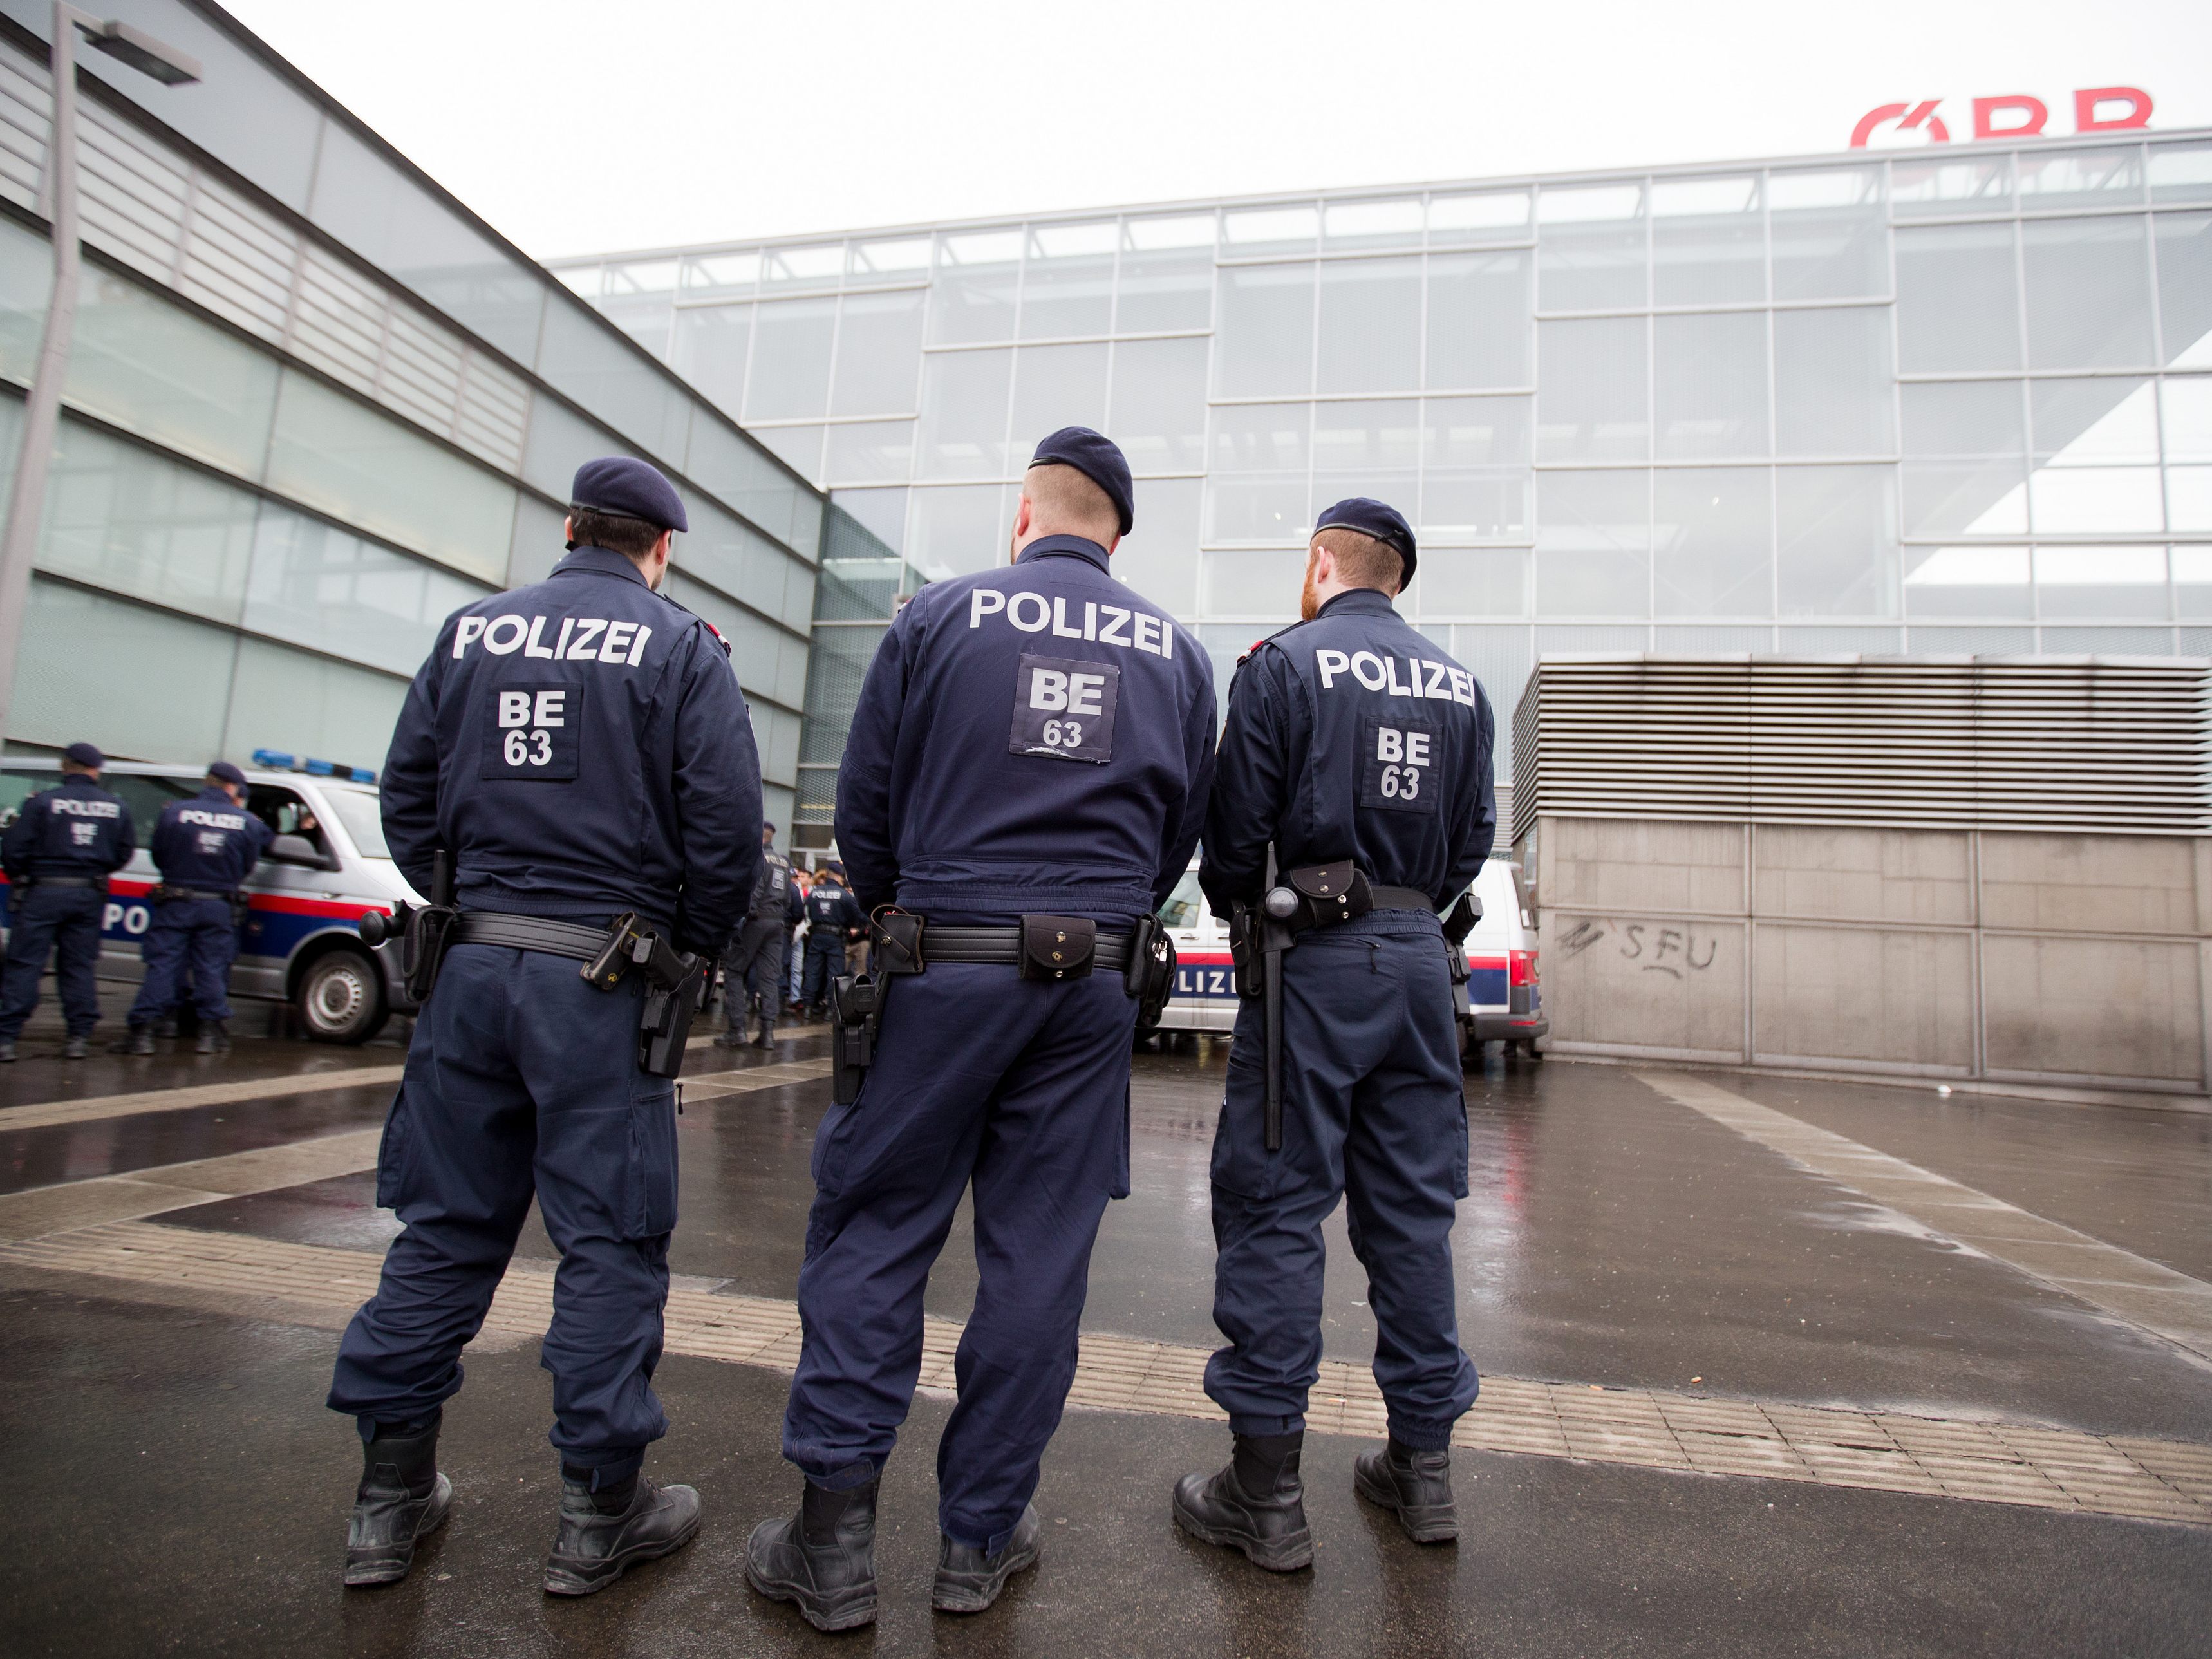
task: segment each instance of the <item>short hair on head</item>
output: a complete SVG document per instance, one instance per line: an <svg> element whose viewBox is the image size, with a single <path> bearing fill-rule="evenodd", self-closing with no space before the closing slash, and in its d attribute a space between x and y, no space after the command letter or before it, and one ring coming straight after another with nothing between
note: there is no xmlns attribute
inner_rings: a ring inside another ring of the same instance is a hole
<svg viewBox="0 0 2212 1659"><path fill-rule="evenodd" d="M100 769L64 755L59 763L61 772L65 775L96 775Z"/></svg>
<svg viewBox="0 0 2212 1659"><path fill-rule="evenodd" d="M1399 552L1389 544L1345 526L1332 526L1318 532L1313 540L1332 552L1339 578L1348 586L1371 588L1393 595L1399 592L1404 579L1404 562Z"/></svg>
<svg viewBox="0 0 2212 1659"><path fill-rule="evenodd" d="M1119 535L1120 513L1105 490L1077 468L1062 463L1048 463L1030 467L1024 475L1023 493L1032 502L1032 527L1041 533L1078 534L1107 545Z"/></svg>
<svg viewBox="0 0 2212 1659"><path fill-rule="evenodd" d="M648 557L664 531L660 527L635 518L604 513L574 504L569 507L572 544L576 546L604 547L641 562Z"/></svg>

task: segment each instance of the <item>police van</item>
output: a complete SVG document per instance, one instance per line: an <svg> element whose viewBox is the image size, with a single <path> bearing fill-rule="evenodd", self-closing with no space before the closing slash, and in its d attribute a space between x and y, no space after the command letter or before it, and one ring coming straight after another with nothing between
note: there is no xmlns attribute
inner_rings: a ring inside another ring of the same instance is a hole
<svg viewBox="0 0 2212 1659"><path fill-rule="evenodd" d="M249 809L271 827L276 837L244 886L249 907L239 927L239 953L230 975L233 998L287 1001L305 1033L319 1041L360 1044L376 1035L392 1013L416 1011L404 994L397 943L372 951L358 936L358 921L369 910L391 913L398 902L422 903L399 873L384 839L374 775L356 769L261 750L246 773ZM101 769L100 784L124 799L132 816L138 851L111 879L99 976L134 985L143 976L138 943L152 919L147 894L160 878L147 848L162 806L201 793L204 768L116 761ZM10 756L0 768L0 826L12 822L25 798L59 782L59 761ZM4 916L6 886L0 881L0 916Z"/></svg>
<svg viewBox="0 0 2212 1659"><path fill-rule="evenodd" d="M1507 1051L1540 1059L1537 1043L1548 1034L1548 1020L1542 1012L1534 918L1518 867L1503 857L1487 860L1473 886L1484 915L1467 940L1471 1016L1463 1024L1463 1040L1470 1060L1479 1058L1480 1043L1502 1040ZM1238 1006L1226 925L1210 913L1200 891L1194 862L1158 913L1175 939L1179 963L1175 992L1155 1030L1161 1032L1226 1034L1234 1027Z"/></svg>

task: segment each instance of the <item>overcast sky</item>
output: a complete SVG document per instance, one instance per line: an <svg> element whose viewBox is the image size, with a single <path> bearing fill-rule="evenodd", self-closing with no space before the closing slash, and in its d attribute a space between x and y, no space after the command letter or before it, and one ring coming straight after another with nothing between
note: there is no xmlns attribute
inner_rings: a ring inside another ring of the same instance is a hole
<svg viewBox="0 0 2212 1659"><path fill-rule="evenodd" d="M320 0L227 0L234 13L519 245L539 256L1195 197L1836 150L1874 106L1938 99L1954 137L1971 137L1974 97L2029 93L2050 106L2049 132L2071 133L2075 89L2124 83L2151 93L2154 129L2212 125L2212 4L2203 0L1933 0L1816 6L1781 0L1700 0L1700 3L1419 3L1413 0L1120 0L1112 5L867 0L767 5L730 0L380 0L368 8Z"/></svg>

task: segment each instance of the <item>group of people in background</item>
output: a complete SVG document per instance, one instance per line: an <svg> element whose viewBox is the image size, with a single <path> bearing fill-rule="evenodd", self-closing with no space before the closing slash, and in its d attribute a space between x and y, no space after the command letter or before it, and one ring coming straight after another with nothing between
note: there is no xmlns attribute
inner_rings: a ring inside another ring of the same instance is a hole
<svg viewBox="0 0 2212 1659"><path fill-rule="evenodd" d="M0 838L0 862L9 885L9 933L4 971L0 973L0 1063L14 1063L21 1030L38 1006L40 978L52 957L65 1024L64 1060L84 1058L100 1014L96 974L113 875L137 850L136 826L127 804L100 784L106 758L94 744L79 741L63 751L59 787L30 796ZM128 1033L112 1052L151 1056L158 1033L173 1024L187 993L198 1018L198 1053L221 1054L230 1048L228 981L247 901L241 887L273 840L274 830L249 808L246 779L236 765L219 759L210 767L198 794L163 806L148 846L161 879L147 896L153 912L141 942L143 976L128 1017Z"/></svg>
<svg viewBox="0 0 2212 1659"><path fill-rule="evenodd" d="M849 972L865 972L866 916L848 887L842 864L830 860L811 872L775 850L776 823L763 822L761 860L744 920L731 934L721 956L726 1030L714 1039L718 1048L771 1047L780 1011L812 1020L825 1018L836 978Z"/></svg>

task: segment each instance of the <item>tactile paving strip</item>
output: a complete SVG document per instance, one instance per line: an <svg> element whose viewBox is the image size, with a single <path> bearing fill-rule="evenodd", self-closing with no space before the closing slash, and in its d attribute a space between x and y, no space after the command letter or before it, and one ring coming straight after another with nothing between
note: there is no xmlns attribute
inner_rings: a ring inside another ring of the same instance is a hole
<svg viewBox="0 0 2212 1659"><path fill-rule="evenodd" d="M1477 1449L1723 1475L1741 1475L2212 1526L2212 1446L2021 1425L1926 1418L1492 1376L1455 1433L1455 1444ZM129 1221L0 1245L0 1265L204 1291L234 1308L240 1298L263 1298L279 1319L288 1308L356 1304L374 1291L381 1260L376 1255ZM1109 1335L1085 1335L1070 1406L1220 1420L1223 1415L1202 1391L1206 1349ZM694 1281L672 1285L666 1310L668 1352L787 1371L796 1367L802 1332L794 1304L719 1292ZM1369 1372L1352 1364L1328 1360L1310 1399L1309 1425L1316 1432L1379 1437L1386 1431L1382 1401ZM544 1264L514 1262L495 1299L486 1328L501 1335L534 1339L550 1319L553 1273ZM921 1387L951 1391L959 1324L927 1320Z"/></svg>

